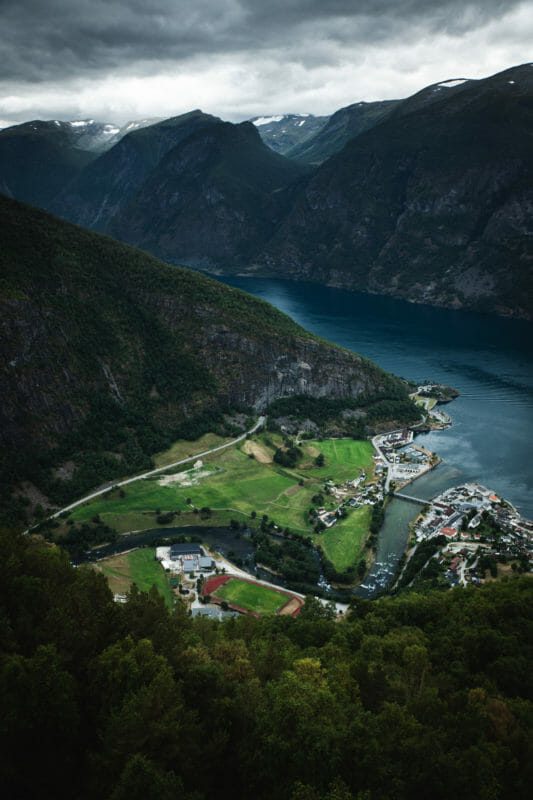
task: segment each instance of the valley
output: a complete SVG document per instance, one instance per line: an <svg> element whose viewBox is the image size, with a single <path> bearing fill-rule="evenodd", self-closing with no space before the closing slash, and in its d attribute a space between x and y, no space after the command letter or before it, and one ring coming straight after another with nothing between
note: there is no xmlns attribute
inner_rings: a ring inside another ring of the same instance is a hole
<svg viewBox="0 0 533 800"><path fill-rule="evenodd" d="M267 3L256 0L89 3L85 0L5 0L0 9L3 36L0 102L0 772L6 798L25 800L530 800L533 777L533 427L533 62L533 6L524 1Z"/></svg>
<svg viewBox="0 0 533 800"><path fill-rule="evenodd" d="M252 528L266 535L262 557L258 554L256 560L277 574L276 558L281 562L287 557L265 548L269 536L290 538L295 534L297 540L320 547L335 573L356 575L350 571L363 556L369 558L370 551L364 548L370 534L371 498L378 498L379 488L375 480L371 444L345 439L319 441L309 440L298 442L300 454L294 468L281 466L274 461L276 450L287 447L279 434L263 433L217 453L193 457L194 467L160 468L160 474L124 482L87 502L58 513L60 526L51 529L54 539L60 543L63 536L74 541L77 527L97 520L120 535L159 527L163 537L167 528L171 528L173 537L180 528L186 534L188 527L233 528L254 536ZM355 493L351 483L368 483L368 500L350 503ZM315 464L318 454L323 454L323 466ZM310 583L305 568L300 582ZM348 481L348 488L336 489ZM98 557L98 547L92 554Z"/></svg>

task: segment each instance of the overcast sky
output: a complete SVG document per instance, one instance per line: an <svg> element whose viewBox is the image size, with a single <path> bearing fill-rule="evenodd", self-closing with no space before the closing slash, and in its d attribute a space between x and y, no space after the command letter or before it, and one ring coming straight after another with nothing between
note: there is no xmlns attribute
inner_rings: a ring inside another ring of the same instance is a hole
<svg viewBox="0 0 533 800"><path fill-rule="evenodd" d="M155 116L170 117L197 107L233 122L258 115L292 112L327 114L356 101L404 97L436 81L464 77L481 78L511 66L533 60L533 1L493 0L0 0L0 120L92 118L116 122Z"/></svg>

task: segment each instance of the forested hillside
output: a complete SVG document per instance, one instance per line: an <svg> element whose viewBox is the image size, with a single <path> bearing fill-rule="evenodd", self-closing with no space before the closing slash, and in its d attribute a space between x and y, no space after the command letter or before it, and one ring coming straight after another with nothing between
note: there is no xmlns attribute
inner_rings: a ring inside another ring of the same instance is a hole
<svg viewBox="0 0 533 800"><path fill-rule="evenodd" d="M72 569L61 550L4 532L0 540L1 653L0 658L0 761L4 790L10 798L133 800L202 800L214 797L231 800L306 800L529 799L533 776L532 730L533 726L533 583L529 577L474 590L374 601L355 600L347 619L336 623L316 601L308 601L299 617L242 617L222 623L187 616L180 602L171 615L155 590L147 596L134 591L125 605L115 604L103 577L90 569Z"/></svg>
<svg viewBox="0 0 533 800"><path fill-rule="evenodd" d="M266 303L185 268L171 267L140 251L5 198L0 198L1 235L0 270L1 339L0 484L3 489L28 480L23 497L37 488L53 503L62 504L91 487L150 466L150 455L179 438L195 439L207 430L225 430L224 412L239 410L255 415L279 397L301 393L340 398L369 397L407 399L405 385L362 357L316 338Z"/></svg>

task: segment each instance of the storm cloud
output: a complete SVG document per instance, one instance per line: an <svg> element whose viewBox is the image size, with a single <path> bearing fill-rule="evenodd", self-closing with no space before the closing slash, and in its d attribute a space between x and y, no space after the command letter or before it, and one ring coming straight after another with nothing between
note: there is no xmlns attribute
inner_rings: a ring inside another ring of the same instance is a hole
<svg viewBox="0 0 533 800"><path fill-rule="evenodd" d="M413 75L413 91L421 59L436 60L425 53L424 44L445 43L447 53L442 53L443 72L435 79L448 77L448 63L456 63L460 73L468 57L459 58L461 41L473 51L469 38L481 49L507 37L509 51L515 45L516 59L502 65L503 50L492 71L518 62L527 37L531 35L531 4L510 0L443 0L436 2L421 0L191 0L0 0L1 41L0 46L0 115L29 113L31 107L61 111L75 108L75 95L98 106L97 93L103 110L127 115L124 90L128 96L135 94L132 82L150 99L150 81L172 79L178 104L198 92L202 81L220 79L220 94L226 98L226 114L238 114L239 102L244 110L253 105L253 92L260 91L268 102L283 98L279 81L283 74L288 102L301 95L306 102L314 86L321 107L336 69L340 81L357 76L363 67L379 74L385 59L394 60L398 75ZM529 21L525 29L507 21L518 18ZM346 91L347 103L360 97L354 87L352 96ZM488 61L486 52L480 53L481 70ZM117 101L113 100L110 81L117 86ZM400 78L396 95L408 83ZM475 63L476 53L470 52L470 61Z"/></svg>

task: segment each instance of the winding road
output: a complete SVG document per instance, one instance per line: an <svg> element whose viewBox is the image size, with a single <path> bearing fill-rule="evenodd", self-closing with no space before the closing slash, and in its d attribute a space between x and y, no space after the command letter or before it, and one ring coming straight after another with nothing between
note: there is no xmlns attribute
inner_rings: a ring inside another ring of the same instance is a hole
<svg viewBox="0 0 533 800"><path fill-rule="evenodd" d="M173 468L196 460L234 445L243 440L249 435L253 434L264 424L265 416L260 416L255 424L252 428L233 440L224 444L203 452L195 454L179 461L157 468L124 480L107 484L105 486L65 507L52 514L50 518L56 518L62 514L71 510L95 498L104 494L112 488L124 486L139 480L147 478L159 473L167 471Z"/></svg>

